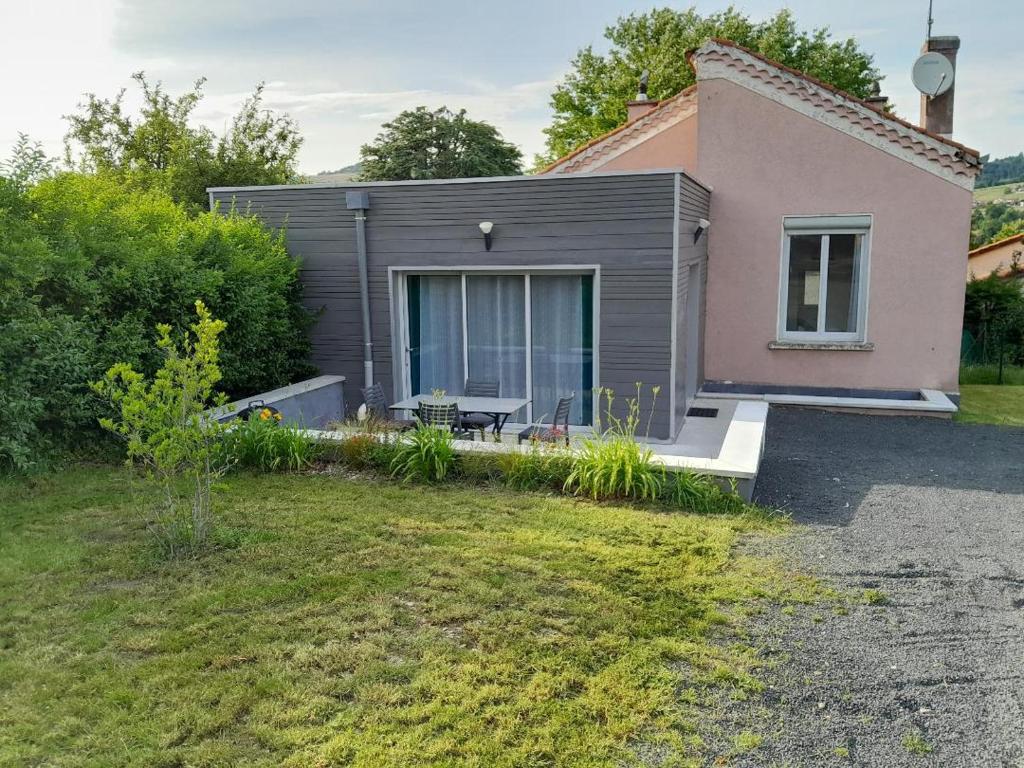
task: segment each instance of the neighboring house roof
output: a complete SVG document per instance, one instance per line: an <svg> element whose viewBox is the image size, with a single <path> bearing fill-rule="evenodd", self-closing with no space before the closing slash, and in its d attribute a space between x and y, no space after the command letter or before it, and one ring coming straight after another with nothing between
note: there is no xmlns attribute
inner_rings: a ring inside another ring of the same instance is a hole
<svg viewBox="0 0 1024 768"><path fill-rule="evenodd" d="M698 83L655 107L652 111L610 132L551 164L544 172L563 173L597 168L630 146L635 146L679 120L680 100L696 111L696 93L701 81L724 78L968 189L980 169L978 152L891 115L843 91L726 40L712 39L687 55L697 74Z"/></svg>
<svg viewBox="0 0 1024 768"><path fill-rule="evenodd" d="M972 258L989 252L1011 244L1017 242L1024 242L1024 233L1020 233L974 249L969 252L968 258Z"/></svg>
<svg viewBox="0 0 1024 768"><path fill-rule="evenodd" d="M1002 277L1020 279L1024 274L1022 270L1021 258L1018 254L1024 253L1024 232L1000 240L975 249L968 253L968 279L974 277L980 279L996 274ZM1013 249L1014 245L1021 245L1021 248Z"/></svg>

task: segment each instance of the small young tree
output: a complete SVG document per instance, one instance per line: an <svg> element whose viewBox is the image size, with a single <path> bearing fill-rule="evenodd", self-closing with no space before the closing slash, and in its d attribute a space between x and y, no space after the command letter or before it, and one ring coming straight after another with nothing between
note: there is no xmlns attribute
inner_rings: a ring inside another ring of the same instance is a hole
<svg viewBox="0 0 1024 768"><path fill-rule="evenodd" d="M227 327L223 321L215 320L202 302L197 300L195 306L198 319L184 335L180 346L171 338L171 326L159 324L157 345L165 357L164 364L150 382L128 364L120 363L110 368L103 379L93 384L93 389L112 403L119 413L119 418L101 419L101 425L127 441L127 464L141 469L159 489L159 497L148 511L148 523L162 549L171 557L195 553L205 544L213 519L212 481L224 471L215 464L215 453L219 440L226 427L203 413L211 405L223 405L225 397L215 393L214 387L220 379L218 335Z"/></svg>

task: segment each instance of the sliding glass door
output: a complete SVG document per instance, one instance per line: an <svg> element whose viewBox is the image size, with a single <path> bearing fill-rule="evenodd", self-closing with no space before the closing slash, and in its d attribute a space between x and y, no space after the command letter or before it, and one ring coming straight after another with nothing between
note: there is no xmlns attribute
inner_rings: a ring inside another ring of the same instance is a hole
<svg viewBox="0 0 1024 768"><path fill-rule="evenodd" d="M525 282L523 276L497 275L466 275L465 279L467 300L466 331L469 379L498 381L501 395L505 397L527 397L527 383L525 311Z"/></svg>
<svg viewBox="0 0 1024 768"><path fill-rule="evenodd" d="M592 275L536 273L526 274L467 273L406 276L409 395L425 394L440 388L451 394L462 394L466 379L497 380L501 397L520 397L532 401L526 411L513 415L513 421L544 421L550 419L559 398L574 394L570 423L590 425L592 417L593 359L593 279Z"/></svg>
<svg viewBox="0 0 1024 768"><path fill-rule="evenodd" d="M563 275L549 276L536 274L530 276L532 358L532 396L534 421L548 421L553 414L559 398L574 394L569 423L586 424L591 423L592 383L592 277L579 275Z"/></svg>
<svg viewBox="0 0 1024 768"><path fill-rule="evenodd" d="M410 276L408 285L409 317L409 348L412 393L423 394L443 389L448 394L462 394L464 382L463 309L462 285L459 276Z"/></svg>

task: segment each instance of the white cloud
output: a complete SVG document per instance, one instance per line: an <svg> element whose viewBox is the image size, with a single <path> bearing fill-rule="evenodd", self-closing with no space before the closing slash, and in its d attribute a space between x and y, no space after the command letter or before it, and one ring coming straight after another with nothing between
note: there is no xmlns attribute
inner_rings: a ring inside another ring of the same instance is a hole
<svg viewBox="0 0 1024 768"><path fill-rule="evenodd" d="M266 107L287 112L298 121L306 138L300 159L303 170L313 172L355 162L361 145L372 140L379 132L381 124L396 116L403 110L424 106L432 109L447 105L451 110L464 109L474 119L486 121L496 126L505 138L520 147L527 161L544 147L542 130L549 121L547 103L555 79L521 83L504 88L479 79L473 81L473 88L465 91L448 91L425 89L386 91L356 91L341 89L318 89L301 82L279 81L267 85L264 92ZM240 91L208 96L196 117L214 130L221 130L247 94Z"/></svg>
<svg viewBox="0 0 1024 768"><path fill-rule="evenodd" d="M127 106L138 104L129 74L140 69L178 93L203 74L209 77L197 118L220 131L257 82L266 80L267 105L292 113L307 140L299 158L303 170L314 171L346 164L357 158L359 146L375 137L381 124L406 108L418 106L465 108L473 118L490 121L529 158L544 146L542 129L550 123L549 96L561 70L579 47L592 42L602 49L601 29L619 14L650 7L644 0L525 0L500 5L461 0L436 0L428 7L414 0L323 0L286 4L265 0L113 0L22 2L0 0L4 7L0 36L0 67L6 108L0 112L0 156L5 155L20 129L41 140L50 154L59 154L66 126L61 116L73 111L86 91L109 97L128 86ZM970 14L958 14L954 0L936 0L937 33L957 32L964 38L958 64L955 124L956 138L996 157L1024 150L1024 59L1015 40L1022 21L1021 4L982 4ZM924 32L923 10L889 0L864 0L851 6L794 0L790 4L801 26L831 25L839 37L854 33L888 76L882 86L902 116L916 122L919 102L908 76ZM762 18L778 10L775 0L739 0L740 9ZM709 0L700 7L705 12L729 4L729 0Z"/></svg>

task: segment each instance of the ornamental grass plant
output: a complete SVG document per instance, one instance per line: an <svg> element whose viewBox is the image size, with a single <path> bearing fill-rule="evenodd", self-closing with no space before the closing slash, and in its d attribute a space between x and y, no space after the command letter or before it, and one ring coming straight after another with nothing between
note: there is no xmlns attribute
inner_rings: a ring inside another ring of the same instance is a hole
<svg viewBox="0 0 1024 768"><path fill-rule="evenodd" d="M624 498L645 501L655 500L661 495L666 475L665 468L655 462L653 450L637 441L637 434L642 422L642 382L636 382L636 396L626 399L626 414L624 418L614 413L615 392L606 388L597 388L597 396L604 399L604 429L599 415L593 436L584 440L563 486L564 491L594 499ZM652 401L646 420L644 437L648 436L660 387L651 387Z"/></svg>
<svg viewBox="0 0 1024 768"><path fill-rule="evenodd" d="M255 412L247 419L235 422L232 429L224 435L222 446L224 463L241 468L262 471L298 471L311 465L320 454L320 445L302 428L281 423L281 414L264 408Z"/></svg>

